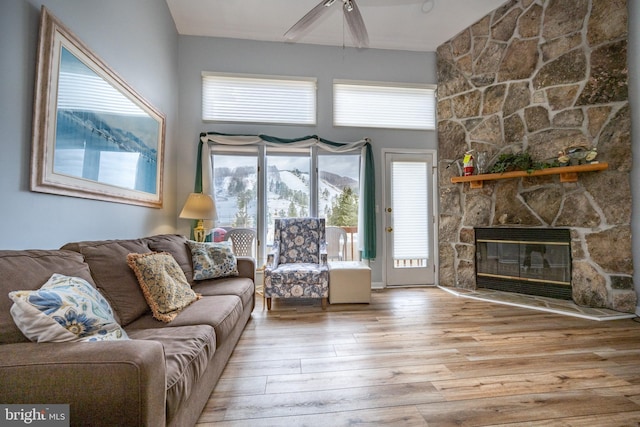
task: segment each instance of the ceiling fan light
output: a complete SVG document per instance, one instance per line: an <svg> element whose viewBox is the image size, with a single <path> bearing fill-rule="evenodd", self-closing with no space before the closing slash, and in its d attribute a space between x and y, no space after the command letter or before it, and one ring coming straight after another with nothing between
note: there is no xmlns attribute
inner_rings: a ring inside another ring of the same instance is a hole
<svg viewBox="0 0 640 427"><path fill-rule="evenodd" d="M354 8L353 4L351 0L344 0L344 8L345 8L347 12L352 12Z"/></svg>

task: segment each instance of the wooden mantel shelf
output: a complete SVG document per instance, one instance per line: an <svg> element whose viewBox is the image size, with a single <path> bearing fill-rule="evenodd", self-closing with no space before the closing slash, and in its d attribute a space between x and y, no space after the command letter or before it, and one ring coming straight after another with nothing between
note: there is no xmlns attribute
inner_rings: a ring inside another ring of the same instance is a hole
<svg viewBox="0 0 640 427"><path fill-rule="evenodd" d="M470 188L483 188L483 181L497 180L532 176L555 175L560 175L560 182L577 182L578 178L578 173L605 170L609 167L607 162L571 166L557 167L531 171L514 171L501 173L485 174L465 176L458 176L450 178L452 183L470 182Z"/></svg>

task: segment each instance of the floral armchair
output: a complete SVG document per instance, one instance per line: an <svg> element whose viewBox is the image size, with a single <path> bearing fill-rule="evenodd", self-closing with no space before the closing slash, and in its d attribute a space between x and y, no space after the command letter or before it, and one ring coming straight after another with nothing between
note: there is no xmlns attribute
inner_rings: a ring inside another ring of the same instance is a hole
<svg viewBox="0 0 640 427"><path fill-rule="evenodd" d="M282 218L275 220L273 248L267 259L265 270L264 294L267 304L267 309L271 310L271 298L322 298L322 309L326 309L329 290L328 284L329 278L325 240L325 220L320 218Z"/></svg>

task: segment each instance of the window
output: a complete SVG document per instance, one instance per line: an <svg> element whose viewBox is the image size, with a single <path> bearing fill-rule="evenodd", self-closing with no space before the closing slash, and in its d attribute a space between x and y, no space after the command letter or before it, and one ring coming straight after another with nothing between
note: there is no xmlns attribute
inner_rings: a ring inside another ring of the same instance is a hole
<svg viewBox="0 0 640 427"><path fill-rule="evenodd" d="M347 234L345 259L358 259L359 253L357 244L360 154L332 154L319 149L303 148L283 148L259 146L243 147L217 146L212 149L211 157L213 170L212 176L218 217L216 224L218 236L214 230L214 240L221 240L227 230L234 228L254 228L262 242L256 255L259 264L263 263L273 241L273 226L275 218L300 216L317 216L325 218L327 226L338 226L344 228ZM313 173L313 164L317 164L318 174Z"/></svg>
<svg viewBox="0 0 640 427"><path fill-rule="evenodd" d="M216 223L218 227L229 228L255 228L258 222L257 195L258 183L257 150L249 150L245 153L219 153L214 156L214 162L213 179L217 212L218 217Z"/></svg>
<svg viewBox="0 0 640 427"><path fill-rule="evenodd" d="M280 150L267 149L266 166L266 180L267 186L266 191L267 197L266 204L267 246L271 245L273 241L273 227L275 218L299 217L315 215L316 209L311 209L310 200L311 177L310 170L311 164L310 149L303 149L296 152Z"/></svg>
<svg viewBox="0 0 640 427"><path fill-rule="evenodd" d="M420 161L403 161L399 160L391 163L393 219L393 256L395 268L420 267L425 266L429 257L429 248L426 243L429 239L429 217L428 213L429 205L429 188L427 163Z"/></svg>
<svg viewBox="0 0 640 427"><path fill-rule="evenodd" d="M436 87L432 85L415 85L395 83L360 82L340 80L334 80L334 125L341 126L427 130L434 130L436 121L435 113L436 109L435 91Z"/></svg>
<svg viewBox="0 0 640 427"><path fill-rule="evenodd" d="M351 154L323 154L318 156L319 183L318 188L318 216L326 219L327 225L344 226L357 226L359 190L360 156Z"/></svg>
<svg viewBox="0 0 640 427"><path fill-rule="evenodd" d="M202 72L202 119L210 121L293 124L308 125L316 125L316 78L279 77L227 74Z"/></svg>
<svg viewBox="0 0 640 427"><path fill-rule="evenodd" d="M360 155L348 154L325 154L321 153L318 157L318 216L326 219L327 231L326 235L328 256L330 260L358 260L358 213L360 198Z"/></svg>

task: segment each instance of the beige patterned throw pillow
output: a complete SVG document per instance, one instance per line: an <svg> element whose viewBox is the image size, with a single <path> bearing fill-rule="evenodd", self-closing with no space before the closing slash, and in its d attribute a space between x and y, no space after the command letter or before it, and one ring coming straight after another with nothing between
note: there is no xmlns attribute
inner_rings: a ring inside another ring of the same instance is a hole
<svg viewBox="0 0 640 427"><path fill-rule="evenodd" d="M171 254L164 252L141 254L128 254L127 263L135 273L146 300L150 307L155 318L164 322L169 322L175 318L181 310L201 297L192 290L182 270Z"/></svg>

